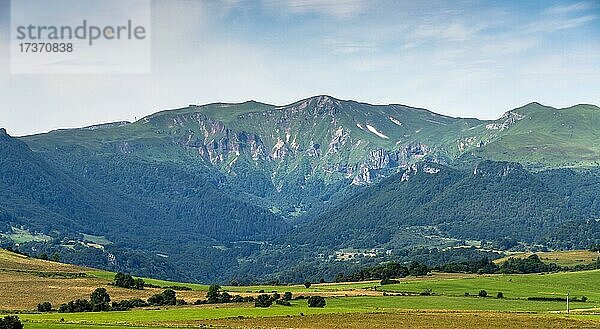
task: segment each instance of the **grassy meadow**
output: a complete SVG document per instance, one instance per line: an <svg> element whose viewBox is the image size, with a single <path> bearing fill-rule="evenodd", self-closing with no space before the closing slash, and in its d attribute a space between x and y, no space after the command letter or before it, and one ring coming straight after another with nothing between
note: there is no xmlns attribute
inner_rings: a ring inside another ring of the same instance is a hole
<svg viewBox="0 0 600 329"><path fill-rule="evenodd" d="M572 266L589 264L600 257L600 253L587 250L575 250L571 251L542 252L535 253L543 262L550 263L555 263L562 266ZM499 264L505 261L509 258L526 258L532 255L534 253L517 253L506 257L498 259L493 262Z"/></svg>
<svg viewBox="0 0 600 329"><path fill-rule="evenodd" d="M291 291L295 296L320 295L326 297L327 305L323 308L309 308L305 299L293 299L290 306L274 305L268 308L256 308L253 303L240 303L147 307L117 312L58 313L38 313L34 311L38 302L50 301L55 308L67 301L79 298L89 298L89 294L97 287L106 287L113 301L135 298L147 299L151 295L161 292L161 288L147 288L141 291L121 288L110 285L115 273L30 258L0 250L0 308L6 314L17 312L26 329L50 328L57 329L172 328L176 327L191 328L205 327L230 328L390 328L400 327L423 328L459 328L481 326L492 328L520 327L525 328L600 328L600 270L590 271L519 275L485 275L434 273L428 276L403 278L400 283L381 286L378 281L313 284L309 289L301 285L279 286L224 286L223 290L235 294L256 296L262 291L266 293ZM163 286L187 286L194 290L177 292L177 297L190 302L205 298L208 285L180 283L160 280L144 279L148 283ZM587 296L588 302L571 302L571 314L565 314L566 303L558 301L530 301L526 297L564 297L567 290L574 297ZM488 298L477 297L481 289L488 291ZM425 291L431 291L431 296L419 295ZM505 298L496 298L497 292L502 292Z"/></svg>

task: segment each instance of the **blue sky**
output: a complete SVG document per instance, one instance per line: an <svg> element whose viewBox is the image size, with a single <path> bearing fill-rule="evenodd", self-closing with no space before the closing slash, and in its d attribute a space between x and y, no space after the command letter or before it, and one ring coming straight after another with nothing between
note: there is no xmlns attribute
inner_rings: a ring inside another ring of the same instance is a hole
<svg viewBox="0 0 600 329"><path fill-rule="evenodd" d="M319 94L380 104L399 103L426 108L447 115L492 119L513 108L535 101L558 107L564 107L579 103L600 104L600 1L409 1L317 0L207 1L157 0L152 2L152 74L129 75L11 75L8 45L9 0L0 0L0 124L12 134L19 135L118 120L131 120L167 108L218 101L236 102L252 99L274 104L286 104L305 97Z"/></svg>

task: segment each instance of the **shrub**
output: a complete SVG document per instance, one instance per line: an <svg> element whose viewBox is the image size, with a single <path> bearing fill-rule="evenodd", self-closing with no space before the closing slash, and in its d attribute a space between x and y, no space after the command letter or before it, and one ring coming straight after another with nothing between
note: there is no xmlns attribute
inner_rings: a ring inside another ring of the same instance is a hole
<svg viewBox="0 0 600 329"><path fill-rule="evenodd" d="M311 287L311 285L312 285L310 281L306 281L304 284L304 285L307 289Z"/></svg>
<svg viewBox="0 0 600 329"><path fill-rule="evenodd" d="M487 293L485 290L480 290L478 294L479 297L487 297L488 294Z"/></svg>
<svg viewBox="0 0 600 329"><path fill-rule="evenodd" d="M320 296L312 296L308 298L308 307L319 307L321 308L325 306L326 304L325 298L324 298Z"/></svg>
<svg viewBox="0 0 600 329"><path fill-rule="evenodd" d="M392 279L386 278L385 278L380 281L380 285L396 284L401 282L400 281Z"/></svg>
<svg viewBox="0 0 600 329"><path fill-rule="evenodd" d="M566 297L542 297L534 296L532 297L527 297L527 300L534 301L549 301L564 302L568 301ZM589 299L585 296L580 297L582 298L573 297L575 298L569 298L570 303L571 302L585 302Z"/></svg>
<svg viewBox="0 0 600 329"><path fill-rule="evenodd" d="M52 306L50 302L43 302L39 304L38 304L37 308L38 312L49 312L52 310Z"/></svg>
<svg viewBox="0 0 600 329"><path fill-rule="evenodd" d="M86 312L88 312L94 310L92 305L88 300L84 299L78 299L74 301L71 301L65 304L61 304L59 308L59 312L62 313Z"/></svg>
<svg viewBox="0 0 600 329"><path fill-rule="evenodd" d="M23 329L23 324L22 324L17 316L7 316L1 319L0 320L0 328L3 329Z"/></svg>
<svg viewBox="0 0 600 329"><path fill-rule="evenodd" d="M112 305L111 310L114 311L123 311L128 310L135 307L141 307L148 306L148 304L144 301L138 298L133 298L135 299L128 300L124 300L117 302L113 302Z"/></svg>
<svg viewBox="0 0 600 329"><path fill-rule="evenodd" d="M283 299L286 300L290 300L294 297L293 296L291 292L285 292L283 296Z"/></svg>
<svg viewBox="0 0 600 329"><path fill-rule="evenodd" d="M148 304L157 306L166 305L176 305L177 301L176 297L176 293L175 291L170 289L166 289L160 294L156 294L148 298Z"/></svg>
<svg viewBox="0 0 600 329"><path fill-rule="evenodd" d="M271 296L270 296L266 294L262 294L258 296L255 301L255 307L269 307L272 305L272 301Z"/></svg>
<svg viewBox="0 0 600 329"><path fill-rule="evenodd" d="M286 306L291 306L291 303L289 301L285 300L277 299L275 302L276 304Z"/></svg>
<svg viewBox="0 0 600 329"><path fill-rule="evenodd" d="M110 297L105 288L97 288L91 295L91 302L93 310L94 311L106 311L110 308L110 304L109 304L111 300Z"/></svg>
<svg viewBox="0 0 600 329"><path fill-rule="evenodd" d="M429 296L433 294L432 290L428 288L424 290L418 295L425 296Z"/></svg>
<svg viewBox="0 0 600 329"><path fill-rule="evenodd" d="M498 292L496 297L499 299L505 298L504 297L504 296L502 292Z"/></svg>

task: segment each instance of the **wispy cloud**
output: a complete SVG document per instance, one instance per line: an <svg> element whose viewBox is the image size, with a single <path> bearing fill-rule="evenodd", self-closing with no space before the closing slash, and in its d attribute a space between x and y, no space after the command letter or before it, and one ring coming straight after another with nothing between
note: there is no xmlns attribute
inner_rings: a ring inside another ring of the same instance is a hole
<svg viewBox="0 0 600 329"><path fill-rule="evenodd" d="M367 8L367 1L363 0L263 0L264 4L271 7L276 6L294 13L315 13L340 18L344 18L353 17L360 13Z"/></svg>
<svg viewBox="0 0 600 329"><path fill-rule="evenodd" d="M418 42L422 42L435 39L449 41L464 41L476 37L478 33L486 27L486 25L482 23L469 25L465 22L459 21L454 21L452 22L441 22L420 24L413 28L408 34L408 39Z"/></svg>
<svg viewBox="0 0 600 329"><path fill-rule="evenodd" d="M549 15L562 15L567 14L584 11L593 8L594 4L590 2L580 2L567 5L558 5L550 7L544 10L542 14Z"/></svg>
<svg viewBox="0 0 600 329"><path fill-rule="evenodd" d="M332 54L359 54L372 53L376 51L376 46L371 43L367 43L347 41L326 41L324 43L325 47L330 48Z"/></svg>
<svg viewBox="0 0 600 329"><path fill-rule="evenodd" d="M584 16L570 18L548 19L543 19L539 21L531 23L525 28L525 32L533 33L540 32L551 32L563 30L576 28L598 19L598 15L586 15Z"/></svg>

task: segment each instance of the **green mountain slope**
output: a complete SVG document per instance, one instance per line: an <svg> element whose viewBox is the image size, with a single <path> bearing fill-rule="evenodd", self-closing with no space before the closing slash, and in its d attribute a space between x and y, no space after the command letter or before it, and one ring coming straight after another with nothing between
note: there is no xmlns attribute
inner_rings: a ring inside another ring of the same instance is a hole
<svg viewBox="0 0 600 329"><path fill-rule="evenodd" d="M485 125L485 132L482 127L476 128L477 139L483 146L468 149L476 156L488 159L519 162L535 168L589 166L599 166L600 160L600 109L592 105L578 105L562 109L557 109L536 103L532 103L522 107L508 112L500 119ZM466 139L471 137L462 137Z"/></svg>
<svg viewBox="0 0 600 329"><path fill-rule="evenodd" d="M449 246L463 239L497 239L509 237L528 243L543 243L554 246L584 246L596 232L597 198L594 175L576 171L546 171L560 167L596 168L600 157L600 108L588 104L559 110L534 103L508 112L497 120L487 121L450 117L402 105L374 105L317 95L282 107L251 101L238 104L217 103L162 111L133 122L118 122L76 129L61 130L13 139L5 135L3 173L4 194L0 195L0 231L7 233L15 228L43 233L54 238L51 247L64 253L64 258L78 263L113 269L116 265L132 268L140 275L158 271L163 277L193 280L224 277L237 268L263 274L265 269L277 269L283 258L291 262L313 254L304 251L318 246L325 254L339 247L360 247L389 246L395 249L418 246ZM523 164L499 181L468 174L482 160L519 162ZM88 249L84 259L68 251L73 245L69 240L89 243L81 233L104 237L113 243L102 250ZM436 175L420 172L407 185L401 180L425 162ZM290 255L271 243L306 247ZM586 227L586 240L574 240L576 226ZM107 260L110 252L123 260L115 265ZM568 186L577 193L553 187L557 185ZM35 242L36 251L46 247L42 242ZM552 230L560 233L556 239L547 234Z"/></svg>
<svg viewBox="0 0 600 329"><path fill-rule="evenodd" d="M198 172L190 173L183 169L159 163L149 163L139 160L97 155L72 156L62 162L63 167L59 168L28 148L26 144L7 135L3 131L0 135L0 213L5 233L11 233L18 228L49 235L53 246L65 245L64 258L77 263L91 264L117 270L126 270L132 265L140 274L163 273L164 277L193 279L214 277L226 269L214 259L228 253L213 247L241 240L268 240L285 232L288 225L283 219L262 208L244 202L215 187L206 173ZM100 242L103 246L84 244L89 238L85 234L105 237L111 244ZM188 264L206 263L202 269L191 269ZM88 249L81 253L70 251L83 245ZM43 249L35 242L32 250ZM225 257L224 263L235 260Z"/></svg>
<svg viewBox="0 0 600 329"><path fill-rule="evenodd" d="M533 174L523 169L521 165L515 163L483 161L470 170L458 170L437 164L423 163L411 167L403 173L398 173L329 206L311 221L301 225L286 235L285 243L296 245L310 245L327 246L332 249L349 248L383 248L396 249L412 245L420 236L421 244L432 246L446 238L455 238L469 240L498 240L507 237L528 243L540 243L560 240L572 243L569 247L585 247L599 241L600 231L600 196L596 193L600 183L600 171L575 172L571 171L551 171ZM577 226L590 228L576 237L556 239L556 231L569 230ZM580 188L571 190L560 188L555 185L565 180Z"/></svg>

